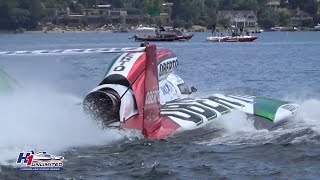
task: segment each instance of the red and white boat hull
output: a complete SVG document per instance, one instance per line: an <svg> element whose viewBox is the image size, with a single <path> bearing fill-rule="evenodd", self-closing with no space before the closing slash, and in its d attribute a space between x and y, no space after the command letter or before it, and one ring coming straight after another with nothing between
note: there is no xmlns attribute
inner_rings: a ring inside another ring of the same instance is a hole
<svg viewBox="0 0 320 180"><path fill-rule="evenodd" d="M255 36L233 36L235 37L229 36L209 36L211 37L207 37L206 40L212 42L252 42L254 41L259 37Z"/></svg>

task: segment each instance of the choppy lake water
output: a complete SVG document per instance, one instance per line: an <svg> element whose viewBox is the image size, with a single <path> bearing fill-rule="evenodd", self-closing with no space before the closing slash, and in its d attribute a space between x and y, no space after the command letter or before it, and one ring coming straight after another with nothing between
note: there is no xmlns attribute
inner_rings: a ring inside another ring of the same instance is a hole
<svg viewBox="0 0 320 180"><path fill-rule="evenodd" d="M19 84L19 91L13 96L4 97L0 102L1 127L0 136L0 179L17 179L21 178L40 179L63 179L67 178L84 179L195 179L318 179L320 174L320 32L267 32L258 35L259 39L252 43L216 43L204 42L209 33L196 33L194 38L188 42L155 43L160 47L172 49L179 57L179 66L177 72L187 83L199 87L196 96L206 96L219 92L229 92L246 93L296 102L302 105L296 118L273 131L257 130L246 120L245 114L235 112L224 117L216 123L204 128L179 134L162 141L150 141L141 139L141 135L135 132L116 130L103 130L91 120L87 119L79 105L83 96L100 82L113 55L97 54L74 56L21 56L1 57L0 64ZM134 33L64 33L66 34L0 34L0 51L13 50L64 49L73 48L118 47L137 47L140 43L127 39ZM20 151L26 151L31 149L44 150L52 154L65 156L64 170L60 172L19 172L13 167Z"/></svg>

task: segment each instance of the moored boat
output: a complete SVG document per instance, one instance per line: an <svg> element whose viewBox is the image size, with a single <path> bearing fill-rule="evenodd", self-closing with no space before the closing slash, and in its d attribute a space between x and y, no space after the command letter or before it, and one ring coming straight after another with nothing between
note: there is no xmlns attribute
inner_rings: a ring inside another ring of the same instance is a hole
<svg viewBox="0 0 320 180"><path fill-rule="evenodd" d="M246 35L244 36L211 36L206 38L207 41L216 42L251 42L255 41L258 37L256 36Z"/></svg>
<svg viewBox="0 0 320 180"><path fill-rule="evenodd" d="M319 23L315 26L314 27L314 31L320 31L320 23Z"/></svg>
<svg viewBox="0 0 320 180"><path fill-rule="evenodd" d="M143 26L142 24L138 26L135 30L140 31L155 31L156 28L147 26Z"/></svg>
<svg viewBox="0 0 320 180"><path fill-rule="evenodd" d="M284 29L284 27L278 26L274 26L276 27L272 27L271 26L270 31L283 31Z"/></svg>

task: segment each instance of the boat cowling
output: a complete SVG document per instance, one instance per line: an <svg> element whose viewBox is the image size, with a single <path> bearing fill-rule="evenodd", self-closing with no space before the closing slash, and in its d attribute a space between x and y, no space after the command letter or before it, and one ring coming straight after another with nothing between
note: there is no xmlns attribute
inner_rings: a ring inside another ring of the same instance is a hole
<svg viewBox="0 0 320 180"><path fill-rule="evenodd" d="M103 81L94 89L88 93L83 102L83 108L89 115L95 119L103 122L103 125L110 126L116 126L125 122L136 115L143 114L144 98L145 89L144 88L145 68L146 58L146 54L142 52L134 53L127 52L117 57L109 67L109 69ZM169 50L162 49L157 51L158 73L158 80L160 81L167 78L167 76L176 70L178 63L177 58L173 52Z"/></svg>

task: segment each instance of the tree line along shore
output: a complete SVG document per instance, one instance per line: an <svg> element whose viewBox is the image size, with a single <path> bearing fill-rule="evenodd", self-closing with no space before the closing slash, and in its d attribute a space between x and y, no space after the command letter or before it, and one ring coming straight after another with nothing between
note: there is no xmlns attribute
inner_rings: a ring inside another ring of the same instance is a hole
<svg viewBox="0 0 320 180"><path fill-rule="evenodd" d="M320 4L319 0L0 0L0 30L21 32L25 30L52 31L56 30L67 31L100 31L117 30L125 28L132 29L140 24L156 26L165 25L186 29L192 31L206 31L216 25L218 29L222 31L228 27L243 27L250 30L257 28L268 30L272 27L281 26L288 30L314 30L314 28L320 21Z"/></svg>

